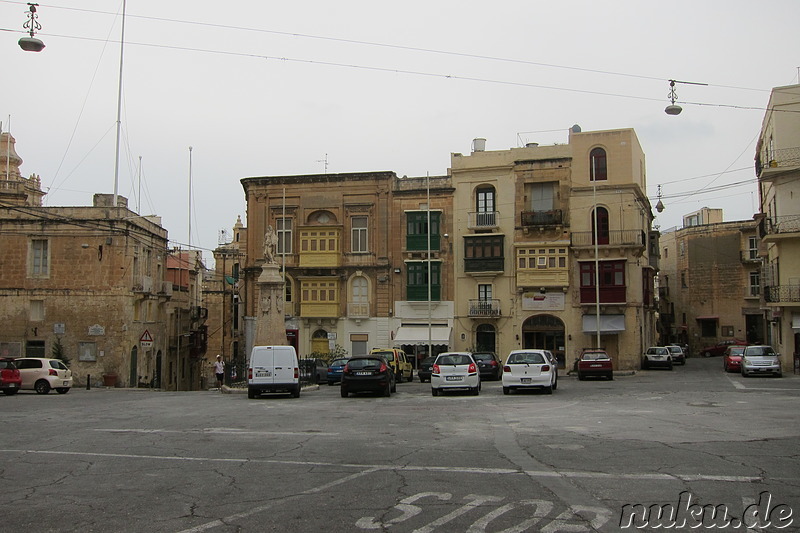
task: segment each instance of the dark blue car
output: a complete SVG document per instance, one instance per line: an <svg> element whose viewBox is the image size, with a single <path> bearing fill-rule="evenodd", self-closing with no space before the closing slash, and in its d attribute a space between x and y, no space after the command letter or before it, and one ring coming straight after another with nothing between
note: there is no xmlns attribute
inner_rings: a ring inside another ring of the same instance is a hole
<svg viewBox="0 0 800 533"><path fill-rule="evenodd" d="M341 382L343 370L348 361L348 358L340 358L332 361L329 365L327 371L327 379L328 385L333 385L333 384Z"/></svg>

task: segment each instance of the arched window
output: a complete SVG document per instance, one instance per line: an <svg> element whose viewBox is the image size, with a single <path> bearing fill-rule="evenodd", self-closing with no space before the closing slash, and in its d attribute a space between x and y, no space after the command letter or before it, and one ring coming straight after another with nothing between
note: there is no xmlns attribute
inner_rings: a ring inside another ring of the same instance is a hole
<svg viewBox="0 0 800 533"><path fill-rule="evenodd" d="M368 282L364 276L357 276L352 279L351 286L351 293L348 312L348 316L353 316L364 317L369 316Z"/></svg>
<svg viewBox="0 0 800 533"><path fill-rule="evenodd" d="M591 149L590 156L590 181L603 181L607 180L607 166L606 151L602 148L597 148Z"/></svg>
<svg viewBox="0 0 800 533"><path fill-rule="evenodd" d="M592 244L595 244L595 234L597 237L597 244L601 245L605 245L609 244L609 236L610 232L609 223L609 217L607 209L603 207L596 207L596 220L593 212L592 219ZM595 222L597 226L595 227Z"/></svg>

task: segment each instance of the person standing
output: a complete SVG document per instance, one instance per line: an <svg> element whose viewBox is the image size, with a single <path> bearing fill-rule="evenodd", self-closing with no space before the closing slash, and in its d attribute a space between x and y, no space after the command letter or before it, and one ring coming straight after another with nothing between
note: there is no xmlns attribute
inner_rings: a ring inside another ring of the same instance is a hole
<svg viewBox="0 0 800 533"><path fill-rule="evenodd" d="M220 354L216 355L216 361L214 364L214 371L216 376L217 384L217 389L221 390L223 384L224 376L224 371L225 365Z"/></svg>

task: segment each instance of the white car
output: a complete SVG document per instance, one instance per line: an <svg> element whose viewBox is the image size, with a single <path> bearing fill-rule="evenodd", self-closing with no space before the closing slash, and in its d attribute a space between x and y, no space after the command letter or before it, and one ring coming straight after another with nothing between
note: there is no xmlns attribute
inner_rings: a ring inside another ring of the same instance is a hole
<svg viewBox="0 0 800 533"><path fill-rule="evenodd" d="M533 349L525 350L512 350L509 355L504 366L502 379L503 393L508 395L512 390L521 389L541 388L547 394L551 394L557 385L557 365L553 364L553 360L547 350Z"/></svg>
<svg viewBox="0 0 800 533"><path fill-rule="evenodd" d="M34 390L39 394L47 394L53 388L60 394L68 393L73 384L72 373L61 360L48 358L41 358L26 357L16 359L15 363L20 373L22 379L21 390Z"/></svg>
<svg viewBox="0 0 800 533"><path fill-rule="evenodd" d="M667 368L669 370L673 370L673 364L672 355L667 347L653 346L655 347L649 347L643 355L642 364L642 369L648 369L659 366Z"/></svg>
<svg viewBox="0 0 800 533"><path fill-rule="evenodd" d="M438 355L431 368L431 391L433 396L438 396L441 391L459 389L466 389L473 395L479 395L481 385L479 369L470 352L446 352Z"/></svg>

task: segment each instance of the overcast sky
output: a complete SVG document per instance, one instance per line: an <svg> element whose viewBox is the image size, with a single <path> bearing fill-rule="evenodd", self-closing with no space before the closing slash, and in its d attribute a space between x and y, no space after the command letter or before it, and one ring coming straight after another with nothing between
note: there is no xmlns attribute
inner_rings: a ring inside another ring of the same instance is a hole
<svg viewBox="0 0 800 533"><path fill-rule="evenodd" d="M444 175L452 152L469 153L472 138L486 137L488 150L508 149L529 143L567 143L567 129L577 123L586 131L634 127L647 157L647 194L655 206L658 184L662 184L664 211L655 220L662 230L680 224L682 215L705 206L723 208L725 221L750 219L759 206L752 158L770 88L798 83L800 2L796 0L540 1L407 0L403 2L337 0L292 2L180 0L128 0L125 27L122 133L119 191L140 214L160 214L173 246L201 247L209 264L221 229L230 229L245 209L241 177L318 173L327 172L393 171L402 176ZM17 45L28 8L25 2L0 0L0 33L5 80L0 87L0 120L16 139L23 175L40 174L48 205L90 205L95 192L113 193L117 93L122 0L44 0L38 9L44 52L23 52ZM666 116L670 79L709 84L675 86L682 115ZM191 243L189 237L190 145L192 189Z"/></svg>

